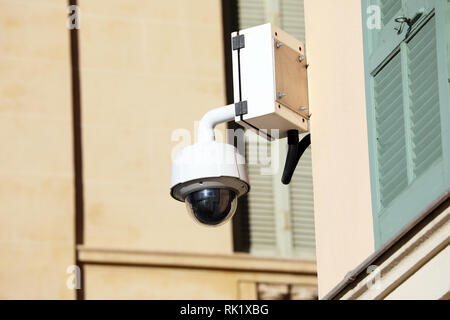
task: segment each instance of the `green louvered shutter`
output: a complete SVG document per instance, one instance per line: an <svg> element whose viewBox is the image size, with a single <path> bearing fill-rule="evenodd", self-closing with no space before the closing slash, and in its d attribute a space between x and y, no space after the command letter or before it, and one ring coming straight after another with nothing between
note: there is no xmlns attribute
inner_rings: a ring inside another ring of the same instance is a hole
<svg viewBox="0 0 450 320"><path fill-rule="evenodd" d="M385 207L399 194L408 186L407 164L406 143L403 98L401 63L400 54L397 54L374 78L374 94L376 121L377 149L380 200L383 207Z"/></svg>
<svg viewBox="0 0 450 320"><path fill-rule="evenodd" d="M259 25L266 23L266 13L264 4L264 0L238 0L238 18L240 30L246 28Z"/></svg>
<svg viewBox="0 0 450 320"><path fill-rule="evenodd" d="M382 26L385 26L389 24L398 14L402 9L402 1L400 0L381 0L380 2L381 14Z"/></svg>
<svg viewBox="0 0 450 320"><path fill-rule="evenodd" d="M270 152L269 143L251 132L247 132L246 137L246 159L251 187L250 191L247 196L245 205L240 205L235 219L240 227L236 232L241 233L235 235L241 243L235 246L256 255L278 255L277 227L276 223L273 179L273 175L261 174L261 171L267 169L267 165L264 160L270 156ZM265 0L237 0L239 28L242 29L263 24L268 22L266 13Z"/></svg>
<svg viewBox="0 0 450 320"><path fill-rule="evenodd" d="M308 148L303 155L295 171L289 187L291 230L291 235L292 255L301 258L315 258L315 240L314 217L314 203L312 169L311 148ZM282 28L287 32L291 34L301 41L305 42L305 33L304 4L304 0L279 0L280 23ZM284 139L281 143L287 143Z"/></svg>
<svg viewBox="0 0 450 320"><path fill-rule="evenodd" d="M241 29L259 25L264 23L271 22L270 16L276 16L278 19L278 23L281 28L301 41L305 41L304 14L304 0L277 0L270 4L270 0L238 0L238 10L239 24Z"/></svg>
<svg viewBox="0 0 450 320"><path fill-rule="evenodd" d="M248 195L248 235L250 247L250 253L265 255L269 254L273 255L277 253L277 243L274 201L273 180L272 175L263 174L268 165L266 159L269 159L271 155L270 149L270 145L266 140L251 133L248 133L251 138L246 141L246 156L249 177L251 185L251 190Z"/></svg>
<svg viewBox="0 0 450 320"><path fill-rule="evenodd" d="M449 190L450 174L450 137L442 132L449 132L450 118L449 114L448 77L445 26L445 9L449 4L444 0L410 0L406 1L386 0L363 0L363 19L368 129L370 156L372 198L376 247L380 246ZM368 5L379 5L382 19L381 29L369 30L366 25ZM394 20L401 16L412 18L421 12L423 13L410 30L406 23L400 35L395 29L400 25Z"/></svg>
<svg viewBox="0 0 450 320"><path fill-rule="evenodd" d="M298 39L303 42L305 41L305 31L304 24L305 26L304 15L304 0L280 0L279 7L281 28Z"/></svg>
<svg viewBox="0 0 450 320"><path fill-rule="evenodd" d="M282 167L286 156L286 139L280 140L281 147L278 155L272 154L273 158L277 157L281 166L278 172L270 175L262 174L260 170L268 170L268 165L264 161L266 150L270 144L261 138L256 143L254 133L248 132L248 137L246 145L246 157L248 165L251 188L244 205L241 205L235 221L235 232L240 232L239 236L235 234L235 239L247 239L248 244L234 245L253 254L287 256L311 259L315 258L314 220L311 162L311 153L309 148L305 153L298 166L289 187L282 185L280 180ZM279 0L275 1L265 0L238 0L238 12L240 28L246 28L269 22L276 23L283 29L303 42L305 37L304 26L303 0Z"/></svg>
<svg viewBox="0 0 450 320"><path fill-rule="evenodd" d="M413 173L415 178L419 176L423 173L435 162L441 158L442 153L441 127L438 72L436 45L436 39L435 18L433 17L407 45L409 91L410 97L410 110L412 138Z"/></svg>
<svg viewBox="0 0 450 320"><path fill-rule="evenodd" d="M305 151L305 152L300 160L292 179L290 186L291 212L291 219L292 241L294 255L298 257L307 258L315 258L315 243L314 220L314 210L313 187L312 170L311 147Z"/></svg>

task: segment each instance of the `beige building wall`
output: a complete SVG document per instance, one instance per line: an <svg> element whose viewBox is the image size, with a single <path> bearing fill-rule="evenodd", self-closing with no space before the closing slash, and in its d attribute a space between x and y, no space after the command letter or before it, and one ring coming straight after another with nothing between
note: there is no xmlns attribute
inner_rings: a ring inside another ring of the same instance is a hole
<svg viewBox="0 0 450 320"><path fill-rule="evenodd" d="M270 273L253 271L247 272L225 271L204 269L152 267L145 268L129 266L105 267L97 265L88 265L85 269L87 299L151 299L234 300L238 299L249 300L258 299L258 291L268 295L273 294L269 299L278 299L282 298L277 291L287 292L288 286L293 284L301 286L306 295L298 294L297 299L311 299L317 295L316 290L317 283L315 277L308 275L289 274L285 275L279 273L275 275ZM264 284L267 288L263 288Z"/></svg>
<svg viewBox="0 0 450 320"><path fill-rule="evenodd" d="M175 254L171 253L121 250L104 250L80 247L79 253L80 259L86 262L85 268L85 294L87 299L255 299L260 298L279 299L288 296L294 299L313 299L317 297L317 290L316 267L314 262L289 259L264 258L238 254L228 255L194 254Z"/></svg>
<svg viewBox="0 0 450 320"><path fill-rule="evenodd" d="M225 104L225 86L221 0L184 1L108 0L79 0L81 23L79 33L79 48L81 95L84 219L75 218L70 38L67 26L67 0L0 0L0 294L0 298L74 299L79 298L230 299L268 297L284 297L288 289L292 298L315 298L317 282L315 262L290 259L265 258L233 254L231 224L209 229L196 224L187 214L183 203L176 202L169 196L171 156L180 144L192 144L195 124L207 110ZM67 268L77 263L81 267L82 291L69 290ZM84 230L82 245L75 247L75 228ZM190 140L178 134L190 133ZM75 227L75 220L84 224Z"/></svg>
<svg viewBox="0 0 450 320"><path fill-rule="evenodd" d="M187 215L184 204L173 200L169 195L171 154L180 141L172 141L172 136L177 129L184 129L193 134L195 121L199 120L208 109L225 104L225 86L221 13L221 0L204 0L192 2L179 0L162 1L120 0L79 0L82 13L80 36L81 87L82 93L84 184L85 194L85 245L99 247L210 253L232 253L231 223L219 228L206 228L198 225Z"/></svg>
<svg viewBox="0 0 450 320"><path fill-rule="evenodd" d="M281 285L282 290L287 289L291 283L307 293L302 298L310 298L316 295L315 263L290 260L264 259L244 255L239 257L233 254L231 222L218 228L206 228L195 223L186 212L185 205L174 200L169 196L171 156L184 145L193 143L196 123L209 109L226 105L221 0L204 0L192 2L177 0L166 1L80 0L79 4L82 11L82 23L80 31L80 43L85 211L84 231L85 237L83 246L79 246L79 259L83 266L84 298L185 299L255 299L260 284ZM191 137L179 137L187 132Z"/></svg>
<svg viewBox="0 0 450 320"><path fill-rule="evenodd" d="M342 280L348 271L353 269L374 251L374 242L371 201L365 94L361 8L361 0L346 0L344 6L341 1L329 0L305 0L306 38L309 66L309 93L311 116L312 152L316 241L319 287L319 296L323 296Z"/></svg>
<svg viewBox="0 0 450 320"><path fill-rule="evenodd" d="M12 0L1 0L0 5L0 299L23 298L74 298L74 292L66 288L66 268L75 263L74 233L74 206L70 67L68 31L66 27L67 14L65 1L39 0L28 1Z"/></svg>

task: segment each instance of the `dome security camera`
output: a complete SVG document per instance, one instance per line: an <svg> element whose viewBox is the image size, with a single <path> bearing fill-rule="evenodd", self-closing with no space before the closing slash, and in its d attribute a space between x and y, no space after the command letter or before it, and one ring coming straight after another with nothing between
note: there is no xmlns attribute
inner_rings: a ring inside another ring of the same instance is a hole
<svg viewBox="0 0 450 320"><path fill-rule="evenodd" d="M175 199L186 203L188 213L199 223L210 226L218 226L223 224L233 216L237 207L237 199L249 191L248 179L245 164L245 159L233 145L218 142L214 141L214 127L219 123L235 119L235 105L230 105L209 111L202 119L199 124L198 134L199 142L180 151L172 165L171 196Z"/></svg>
<svg viewBox="0 0 450 320"><path fill-rule="evenodd" d="M233 216L236 210L238 198L250 191L246 172L245 159L234 146L216 142L214 138L214 128L217 124L233 120L246 129L251 130L270 141L279 138L288 137L288 152L281 182L285 185L289 183L300 158L310 143L309 133L299 142L299 133L307 133L309 129L309 111L307 71L308 67L304 48L304 44L280 29L269 23L231 33L231 46L232 52L234 104L211 110L200 120L198 132L198 143L181 150L172 165L171 188L171 196L177 200L185 202L188 212L202 225L217 226L223 224Z"/></svg>

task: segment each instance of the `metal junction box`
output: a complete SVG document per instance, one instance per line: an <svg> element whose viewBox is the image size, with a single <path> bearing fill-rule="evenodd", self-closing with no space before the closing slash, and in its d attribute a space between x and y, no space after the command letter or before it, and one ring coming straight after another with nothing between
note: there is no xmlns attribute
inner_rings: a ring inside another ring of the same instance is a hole
<svg viewBox="0 0 450 320"><path fill-rule="evenodd" d="M255 131L262 136L270 140L277 138L270 130L279 128L279 138L285 137L288 130L297 130L301 133L308 131L309 110L308 95L307 66L304 44L280 29L270 24L265 24L232 33L232 50L234 97L236 108L236 116L235 121L244 127Z"/></svg>

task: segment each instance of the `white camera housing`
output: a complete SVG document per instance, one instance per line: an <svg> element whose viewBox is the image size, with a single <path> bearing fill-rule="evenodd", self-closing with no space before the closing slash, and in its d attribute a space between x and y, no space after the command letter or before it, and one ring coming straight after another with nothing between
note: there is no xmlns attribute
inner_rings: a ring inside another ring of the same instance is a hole
<svg viewBox="0 0 450 320"><path fill-rule="evenodd" d="M206 188L229 188L235 191L238 196L245 194L249 189L247 171L246 173L245 159L242 155L238 153L236 148L229 144L221 143L215 141L199 143L187 147L180 151L172 165L171 196L180 201L185 201L186 196L192 192Z"/></svg>
<svg viewBox="0 0 450 320"><path fill-rule="evenodd" d="M234 104L211 110L200 120L198 132L198 142L180 151L172 165L171 188L171 196L177 200L185 202L188 211L196 221L206 225L215 226L223 224L234 215L238 198L249 191L248 177L246 172L245 159L234 146L216 142L214 138L214 128L217 124L233 120L245 128L253 130L268 140L272 140L289 136L290 151L287 159L282 181L288 184L303 149L298 144L298 133L308 132L309 109L308 103L307 68L304 44L270 23L232 33L232 41Z"/></svg>
<svg viewBox="0 0 450 320"><path fill-rule="evenodd" d="M177 200L185 202L188 212L193 216L195 220L205 225L218 226L226 222L234 215L237 205L237 199L249 191L248 177L246 172L245 159L233 145L218 142L214 141L214 128L216 124L234 119L235 113L235 105L230 105L221 108L213 109L204 116L200 122L198 132L199 141L195 144L182 149L178 154L172 165L171 188L171 196Z"/></svg>

